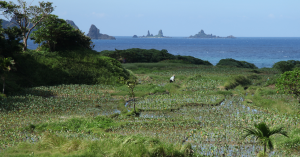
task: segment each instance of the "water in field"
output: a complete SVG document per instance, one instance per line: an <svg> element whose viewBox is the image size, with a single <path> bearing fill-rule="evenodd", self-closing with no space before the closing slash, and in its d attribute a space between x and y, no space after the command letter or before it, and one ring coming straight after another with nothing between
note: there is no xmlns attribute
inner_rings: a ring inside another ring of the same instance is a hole
<svg viewBox="0 0 300 157"><path fill-rule="evenodd" d="M95 46L94 49L99 52L104 50L127 49L131 48L154 49L159 49L157 50L166 49L170 53L175 55L192 56L203 60L207 60L213 64L217 64L220 59L231 58L238 60L246 61L255 64L258 68L267 67L271 67L276 62L286 60L300 60L300 38L296 37L292 38L278 37L279 38L271 37L244 37L232 39L192 39L180 37L168 38L143 38L121 37L116 36L116 40L93 40ZM34 49L38 46L33 44L33 41L28 41L28 49Z"/></svg>

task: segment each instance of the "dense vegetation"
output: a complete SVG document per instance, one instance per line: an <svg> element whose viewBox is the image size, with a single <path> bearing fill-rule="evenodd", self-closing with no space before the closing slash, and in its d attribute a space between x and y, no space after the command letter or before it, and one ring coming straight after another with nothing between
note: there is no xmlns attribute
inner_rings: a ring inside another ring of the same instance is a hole
<svg viewBox="0 0 300 157"><path fill-rule="evenodd" d="M291 71L295 68L300 68L300 61L293 60L290 60L286 61L280 61L275 63L272 67L273 68L277 69L281 71L283 73L287 71Z"/></svg>
<svg viewBox="0 0 300 157"><path fill-rule="evenodd" d="M64 40L69 40L69 43L61 45L62 44L57 44L55 49L48 45L42 43L48 43L48 40L55 40L55 42L61 42L60 37L47 39L44 35L42 39L37 34L43 31L42 27L37 27L39 28L36 32L32 34L42 45L36 50L29 50L21 52L22 45L20 42L20 30L16 27L5 29L0 28L0 56L2 57L1 61L3 61L7 58L12 58L15 63L15 70L8 73L1 70L1 75L5 75L6 80L2 79L1 82L1 90L4 85L4 81L6 81L6 93L21 90L21 87L29 87L50 85L67 84L114 84L118 83L120 78L129 79L130 72L124 69L119 61L105 56L100 56L98 52L91 50L90 43L91 40L69 25L61 19L58 19L54 16L50 16L61 22L64 28L66 28L67 32L65 32ZM77 44L72 49L68 50L62 47L66 46L67 47L75 43ZM53 52L56 49L61 50ZM76 38L76 33L79 37ZM49 21L45 20L47 24ZM45 24L42 21L41 24ZM81 42L84 46L81 46Z"/></svg>
<svg viewBox="0 0 300 157"><path fill-rule="evenodd" d="M231 58L227 58L229 59L221 59L217 64L217 66L229 66L243 68L257 69L257 68L254 64L246 62L247 61L238 61Z"/></svg>
<svg viewBox="0 0 300 157"><path fill-rule="evenodd" d="M169 60L178 60L182 61L186 63L201 65L212 65L210 62L199 59L191 56L187 56L173 55L169 53L168 52L168 51L164 49L163 50L149 49L151 50L136 48L131 48L133 49L119 50L111 51L107 50L101 51L100 54L106 56L119 60L123 62L124 58L126 63L147 63L164 61Z"/></svg>
<svg viewBox="0 0 300 157"><path fill-rule="evenodd" d="M84 33L68 24L65 20L61 19L54 15L48 15L43 21L39 23L36 27L37 30L33 32L30 36L34 41L34 43L38 43L40 45L39 49L51 51L51 52L56 51L68 50L85 49L90 49L90 51L93 47L92 43L91 38L88 37L84 35Z"/></svg>
<svg viewBox="0 0 300 157"><path fill-rule="evenodd" d="M2 100L1 105L7 107L1 108L0 118L6 120L1 124L5 131L1 136L1 146L7 147L2 155L24 155L32 154L40 156L70 156L74 155L89 156L118 156L121 152L123 156L141 156L145 155L172 156L199 156L204 155L213 156L252 156L263 150L264 146L252 139L242 139L243 132L241 128L252 128L255 123L265 122L267 126L289 128L288 138L277 136L272 138L275 150L270 153L279 156L299 155L299 125L300 120L298 116L300 110L298 100L292 95L283 93L268 85L268 78L274 77L281 72L275 69L256 69L255 71L244 68L211 66L175 63L129 63L122 65L127 69L132 70L136 77L138 83L133 90L136 96L135 103L131 98L130 89L125 85L69 85L47 86L28 88ZM224 86L235 77L235 81L240 85L226 90ZM177 82L169 83L167 79L175 73ZM133 102L139 114L130 114L133 110Z"/></svg>

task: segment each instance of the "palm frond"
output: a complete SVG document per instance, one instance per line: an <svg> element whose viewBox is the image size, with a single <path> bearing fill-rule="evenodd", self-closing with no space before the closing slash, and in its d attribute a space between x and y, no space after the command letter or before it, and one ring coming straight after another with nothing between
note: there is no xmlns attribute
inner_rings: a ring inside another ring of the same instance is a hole
<svg viewBox="0 0 300 157"><path fill-rule="evenodd" d="M268 136L270 131L270 130L268 126L267 127L266 123L262 122L258 124L253 125L256 127L254 128L256 128L261 132L263 137L270 137Z"/></svg>
<svg viewBox="0 0 300 157"><path fill-rule="evenodd" d="M287 132L283 130L283 127L278 128L273 129L269 132L269 136L276 134L280 134L284 136L288 137Z"/></svg>
<svg viewBox="0 0 300 157"><path fill-rule="evenodd" d="M260 134L256 129L248 128L244 128L244 132L246 132L245 135L242 136L243 139L247 138L249 136L254 136L259 137L260 135Z"/></svg>

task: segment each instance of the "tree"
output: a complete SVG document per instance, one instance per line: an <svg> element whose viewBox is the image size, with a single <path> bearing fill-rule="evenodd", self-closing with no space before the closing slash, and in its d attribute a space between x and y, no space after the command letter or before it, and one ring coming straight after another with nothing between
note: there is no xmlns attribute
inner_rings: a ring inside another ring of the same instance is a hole
<svg viewBox="0 0 300 157"><path fill-rule="evenodd" d="M76 29L65 21L66 20L60 19L59 20L58 16L49 14L42 22L41 22L36 26L37 30L32 33L31 35L31 39L36 40L33 42L40 44L41 48L45 48L50 50L51 51L56 51L60 50L69 49L68 50L77 48L79 47L87 49L92 49L93 47L91 39L83 34L80 30Z"/></svg>
<svg viewBox="0 0 300 157"><path fill-rule="evenodd" d="M131 78L126 82L128 87L130 90L130 95L132 96L132 100L134 103L134 113L136 113L135 104L135 96L134 89L137 83L137 82L136 78Z"/></svg>
<svg viewBox="0 0 300 157"><path fill-rule="evenodd" d="M281 74L280 78L277 79L277 82L275 86L280 90L284 92L285 93L294 94L298 97L300 94L300 70L297 68L296 68L292 71L286 71L285 73Z"/></svg>
<svg viewBox="0 0 300 157"><path fill-rule="evenodd" d="M39 2L39 6L27 6L27 3L23 0L18 0L18 5L10 1L9 3L4 1L0 1L0 10L4 11L3 12L3 15L8 19L12 19L11 22L20 28L22 33L23 41L23 51L27 50L27 41L30 33L38 23L39 23L48 15L52 12L53 12L54 8L52 5L52 2ZM32 24L31 26L29 25Z"/></svg>
<svg viewBox="0 0 300 157"><path fill-rule="evenodd" d="M283 127L275 128L276 129L271 129L263 122L262 122L258 124L254 124L254 127L256 128L244 128L244 132L246 132L246 133L242 138L244 139L248 137L248 136L252 136L256 137L256 140L260 140L259 141L263 146L264 147L263 152L265 155L267 146L268 146L270 150L273 150L273 144L271 140L270 136L277 134L280 134L284 136L288 137L287 132L285 131L283 131Z"/></svg>
<svg viewBox="0 0 300 157"><path fill-rule="evenodd" d="M21 37L21 30L15 26L16 27L8 27L7 29L3 29L2 26L2 21L0 18L0 56L7 57L13 57L13 54L21 51L22 44L20 43Z"/></svg>
<svg viewBox="0 0 300 157"><path fill-rule="evenodd" d="M295 64L292 64L297 62L292 62L292 60L290 61L283 61L277 62L271 67L277 69L281 71L283 73L287 71L290 71L294 68Z"/></svg>

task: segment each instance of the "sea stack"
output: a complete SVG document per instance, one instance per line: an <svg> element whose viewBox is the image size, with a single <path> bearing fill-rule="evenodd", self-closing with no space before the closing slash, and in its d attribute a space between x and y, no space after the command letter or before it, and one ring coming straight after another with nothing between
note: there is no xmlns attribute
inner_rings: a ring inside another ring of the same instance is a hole
<svg viewBox="0 0 300 157"><path fill-rule="evenodd" d="M71 20L66 20L67 23L74 27L74 28L79 30L79 29L75 23Z"/></svg>
<svg viewBox="0 0 300 157"><path fill-rule="evenodd" d="M89 33L86 35L88 36L92 39L96 39L111 40L116 40L115 37L104 34L101 34L99 29L94 25L92 24L89 30Z"/></svg>

